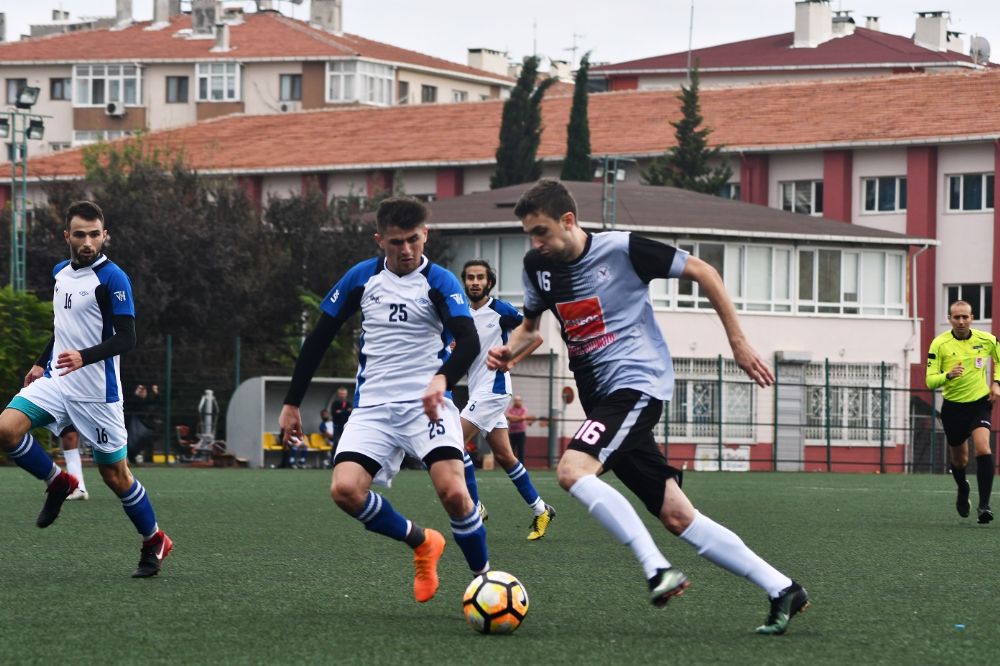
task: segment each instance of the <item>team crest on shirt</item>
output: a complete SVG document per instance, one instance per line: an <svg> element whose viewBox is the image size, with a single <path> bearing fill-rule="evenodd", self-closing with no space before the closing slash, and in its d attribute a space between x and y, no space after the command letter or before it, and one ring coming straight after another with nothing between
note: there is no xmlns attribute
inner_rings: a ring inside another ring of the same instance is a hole
<svg viewBox="0 0 1000 666"><path fill-rule="evenodd" d="M576 301L556 304L556 308L563 323L563 327L566 334L568 353L572 357L589 353L606 347L615 341L616 337L615 333L607 333L600 298L596 296Z"/></svg>
<svg viewBox="0 0 1000 666"><path fill-rule="evenodd" d="M124 302L126 299L126 295L125 291L115 291L114 295L120 302ZM85 295L82 291L80 295Z"/></svg>
<svg viewBox="0 0 1000 666"><path fill-rule="evenodd" d="M981 357L977 357L975 363L975 367L978 369L982 369L985 365L985 358Z"/></svg>
<svg viewBox="0 0 1000 666"><path fill-rule="evenodd" d="M598 282L606 282L612 278L612 273L611 269L608 265L604 264L599 264L596 269L596 274Z"/></svg>

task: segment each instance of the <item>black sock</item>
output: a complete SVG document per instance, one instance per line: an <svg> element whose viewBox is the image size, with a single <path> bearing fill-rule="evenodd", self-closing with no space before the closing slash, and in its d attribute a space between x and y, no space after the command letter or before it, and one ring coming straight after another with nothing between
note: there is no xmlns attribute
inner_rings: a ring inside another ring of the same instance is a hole
<svg viewBox="0 0 1000 666"><path fill-rule="evenodd" d="M987 507L989 504L993 481L993 463L991 454L976 456L977 470L977 476L979 495L979 507Z"/></svg>
<svg viewBox="0 0 1000 666"><path fill-rule="evenodd" d="M411 528L409 532L403 540L406 544L415 549L425 541L425 536L424 529L415 523L411 523Z"/></svg>
<svg viewBox="0 0 1000 666"><path fill-rule="evenodd" d="M951 467L951 472L954 479L956 483L959 487L962 487L966 481L966 472L964 467L959 468L952 464Z"/></svg>

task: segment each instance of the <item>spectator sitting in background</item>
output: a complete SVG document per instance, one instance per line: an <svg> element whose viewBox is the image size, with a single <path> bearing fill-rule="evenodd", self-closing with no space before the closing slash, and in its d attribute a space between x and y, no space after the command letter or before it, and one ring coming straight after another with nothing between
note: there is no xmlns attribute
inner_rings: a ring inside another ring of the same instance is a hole
<svg viewBox="0 0 1000 666"><path fill-rule="evenodd" d="M294 437L288 439L286 446L288 458L288 466L293 469L303 469L307 468L307 455L309 450L307 440L304 438L301 439ZM296 463L296 451L298 454L298 463Z"/></svg>
<svg viewBox="0 0 1000 666"><path fill-rule="evenodd" d="M161 423L158 418L159 391L157 385L152 385L148 388L142 384L138 384L134 390L132 395L127 398L124 406L126 427L128 434L127 456L131 463L137 463L137 456L151 449L151 445L156 435L157 424Z"/></svg>
<svg viewBox="0 0 1000 666"><path fill-rule="evenodd" d="M332 466L332 461L336 445L334 422L330 414L329 410L323 409L320 414L321 418L318 431L323 438L326 444L331 447L330 455L324 462L324 467L328 468Z"/></svg>
<svg viewBox="0 0 1000 666"><path fill-rule="evenodd" d="M196 456L196 448L199 444L200 440L193 432L192 428L187 424L181 424L176 427L178 449L182 460L190 460Z"/></svg>

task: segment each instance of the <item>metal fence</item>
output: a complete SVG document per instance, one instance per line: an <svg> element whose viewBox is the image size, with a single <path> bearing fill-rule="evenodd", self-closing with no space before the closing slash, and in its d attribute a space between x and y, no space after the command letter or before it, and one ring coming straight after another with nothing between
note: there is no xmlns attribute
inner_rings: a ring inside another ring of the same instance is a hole
<svg viewBox="0 0 1000 666"><path fill-rule="evenodd" d="M799 471L901 473L944 473L948 471L948 448L940 421L940 393L900 386L909 370L887 364L837 363L826 359L815 363L776 364L776 385L760 390L731 360L721 358L675 359L675 390L672 400L664 404L663 417L653 435L672 465L685 469L712 470ZM526 404L548 424L529 429L528 464L536 466L553 465L585 417L576 399L567 405L562 398L566 387L576 389L571 374L556 367L556 355L526 360L515 380L515 391L524 395Z"/></svg>
<svg viewBox="0 0 1000 666"><path fill-rule="evenodd" d="M945 473L948 469L948 450L939 419L940 394L901 386L909 369L883 364L816 363L776 364L776 385L764 391L748 380L732 360L717 358L674 359L676 381L673 399L666 403L654 436L673 466L695 470L834 471L892 473ZM295 359L262 361L275 355L263 353L239 338L232 339L229 353L208 357L168 337L163 345L138 348L122 360L126 415L130 433L130 454L148 462L168 462L179 459L178 425L187 425L192 433L199 432L199 404L207 388L213 391L219 406L216 434L224 441L228 400L243 379L259 375L290 376ZM558 357L553 353L526 358L515 371L514 386L537 421L529 428L525 464L536 467L553 467L584 418L569 369L557 367ZM455 391L456 404L465 404L465 389ZM140 384L147 389L144 399L135 393Z"/></svg>

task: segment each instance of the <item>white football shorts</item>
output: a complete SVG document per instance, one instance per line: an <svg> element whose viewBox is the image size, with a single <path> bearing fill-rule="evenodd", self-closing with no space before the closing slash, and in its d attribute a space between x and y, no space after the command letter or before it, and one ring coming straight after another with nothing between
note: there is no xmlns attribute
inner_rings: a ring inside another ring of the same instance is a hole
<svg viewBox="0 0 1000 666"><path fill-rule="evenodd" d="M443 446L455 448L459 453L463 450L462 431L458 410L449 398L438 409L439 420L432 422L428 420L420 400L385 404L354 409L338 444L337 456L349 452L360 453L380 463L381 469L375 477L374 482L387 487L398 472L406 454L421 460L433 450Z"/></svg>
<svg viewBox="0 0 1000 666"><path fill-rule="evenodd" d="M471 398L460 414L462 418L476 426L484 435L498 428L508 429L508 423L505 413L511 401L511 394L492 394L478 398Z"/></svg>
<svg viewBox="0 0 1000 666"><path fill-rule="evenodd" d="M48 377L42 377L21 389L10 406L23 412L31 419L33 425L44 426L57 436L69 425L73 425L81 438L90 443L97 452L104 455L99 457L106 459L109 455L116 454L127 446L127 433L125 425L122 401L112 402L85 402L66 399L60 389L58 380ZM45 413L40 415L18 405L23 399Z"/></svg>

